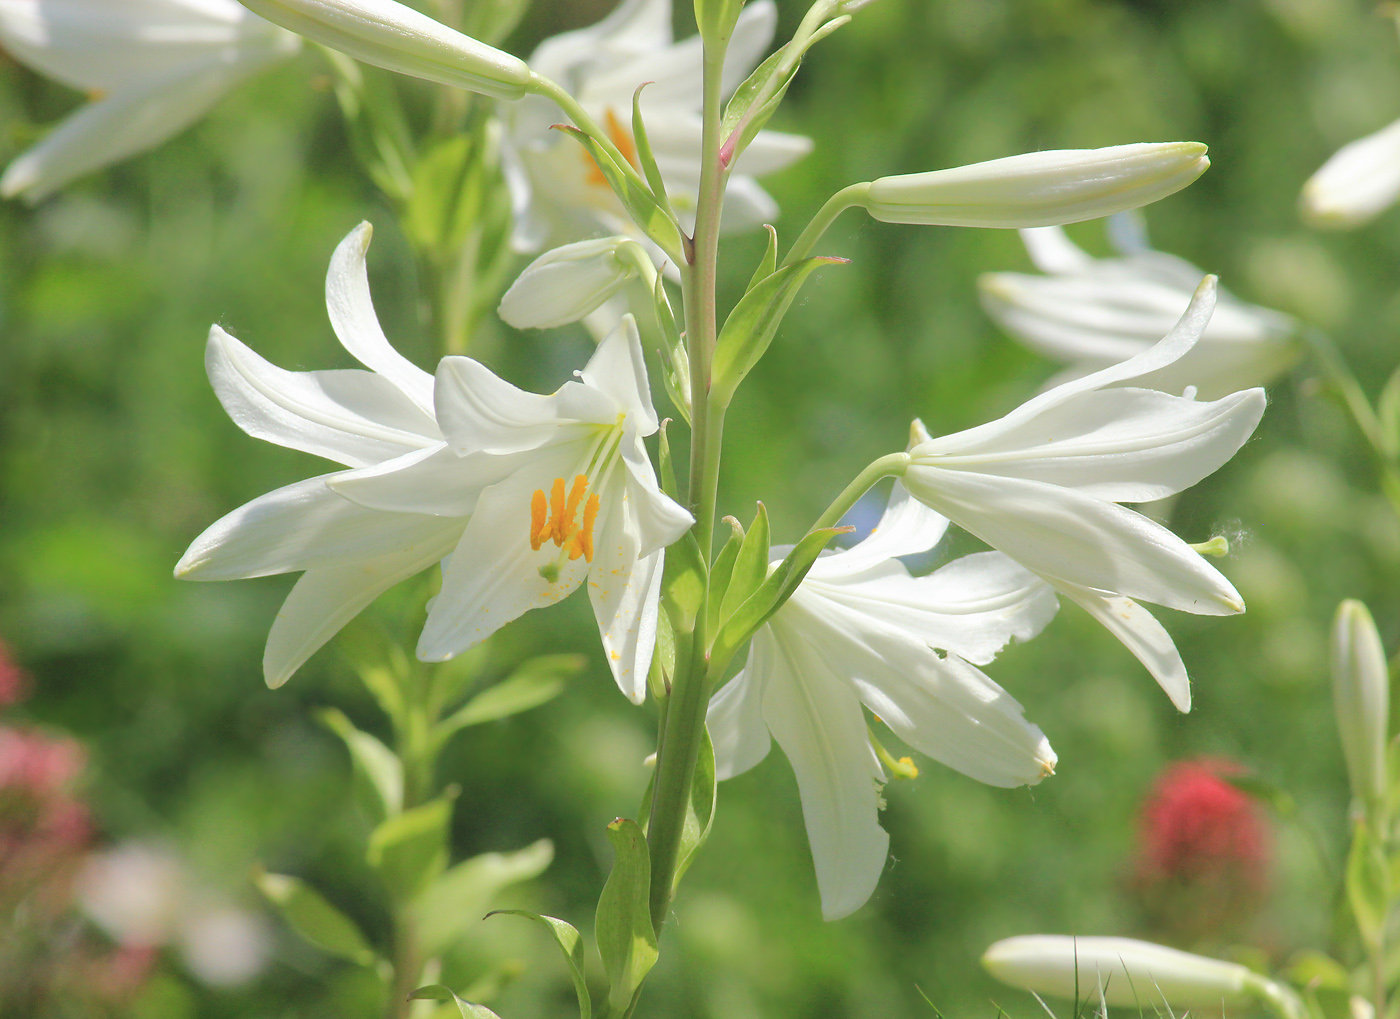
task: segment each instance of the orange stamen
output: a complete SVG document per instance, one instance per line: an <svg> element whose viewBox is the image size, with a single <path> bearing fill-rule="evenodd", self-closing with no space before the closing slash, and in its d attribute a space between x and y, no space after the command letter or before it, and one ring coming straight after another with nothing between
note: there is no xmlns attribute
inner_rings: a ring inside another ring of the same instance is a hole
<svg viewBox="0 0 1400 1019"><path fill-rule="evenodd" d="M552 532L547 515L547 500L543 490L536 490L533 495L531 505L531 528L530 537L532 550L538 550Z"/></svg>
<svg viewBox="0 0 1400 1019"><path fill-rule="evenodd" d="M562 546L567 534L562 526L565 503L565 483L563 478L556 478L553 483L550 502L553 538L555 546Z"/></svg>
<svg viewBox="0 0 1400 1019"><path fill-rule="evenodd" d="M560 522L557 526L564 535L569 535L575 530L574 523L578 507L588 489L588 478L581 474L575 478Z"/></svg>
<svg viewBox="0 0 1400 1019"><path fill-rule="evenodd" d="M605 129L609 137L620 153L634 168L639 166L635 142L631 134L618 118L612 108L608 108L604 113ZM607 187L607 180L598 164L585 150L584 157L589 166L588 183Z"/></svg>
<svg viewBox="0 0 1400 1019"><path fill-rule="evenodd" d="M591 563L594 554L593 537L593 531L600 505L599 496L595 493L589 497L585 507L583 525L578 537L582 552L586 560Z"/></svg>

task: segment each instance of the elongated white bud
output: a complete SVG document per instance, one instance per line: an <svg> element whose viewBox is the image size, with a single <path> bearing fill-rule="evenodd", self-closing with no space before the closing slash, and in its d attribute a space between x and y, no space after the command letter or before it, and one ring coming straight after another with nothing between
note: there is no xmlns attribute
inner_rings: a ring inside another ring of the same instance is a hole
<svg viewBox="0 0 1400 1019"><path fill-rule="evenodd" d="M1259 995L1263 979L1246 967L1128 938L1055 935L1027 935L1002 940L989 947L982 958L983 966L996 978L1010 985L1042 994L1096 1003L1101 989L1108 1005L1141 1007L1149 1013L1164 1002L1173 1007L1215 1007L1246 1004Z"/></svg>
<svg viewBox="0 0 1400 1019"><path fill-rule="evenodd" d="M1053 150L1022 154L981 163L930 172L880 178L870 184L862 202L873 218L892 223L1006 228L1021 228L1072 223L1106 216L1154 202L1188 186L1209 166L1205 145L1195 142L1130 144L1097 149Z"/></svg>
<svg viewBox="0 0 1400 1019"><path fill-rule="evenodd" d="M526 268L503 296L498 309L503 320L517 329L554 327L580 320L599 307L639 273L637 258L628 256L628 246L639 248L635 241L617 236L573 243L547 251Z"/></svg>
<svg viewBox="0 0 1400 1019"><path fill-rule="evenodd" d="M243 0L245 6L269 21L367 63L397 72L507 100L521 99L531 78L530 68L519 58L462 34L395 0Z"/></svg>
<svg viewBox="0 0 1400 1019"><path fill-rule="evenodd" d="M1386 746L1388 731L1389 681L1386 657L1370 613L1364 604L1354 599L1341 602L1336 615L1332 635L1332 661L1334 705L1342 745L1354 795L1367 806L1380 803L1386 792Z"/></svg>
<svg viewBox="0 0 1400 1019"><path fill-rule="evenodd" d="M1400 120L1380 130L1350 143L1339 150L1305 183L1299 198L1303 216L1312 226L1343 229L1358 226L1366 222L1400 198Z"/></svg>

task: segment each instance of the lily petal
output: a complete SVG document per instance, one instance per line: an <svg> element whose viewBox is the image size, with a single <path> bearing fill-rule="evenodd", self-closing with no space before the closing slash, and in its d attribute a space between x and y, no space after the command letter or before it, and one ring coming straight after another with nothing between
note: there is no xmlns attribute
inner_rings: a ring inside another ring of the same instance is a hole
<svg viewBox="0 0 1400 1019"><path fill-rule="evenodd" d="M911 496L905 486L896 481L879 522L863 540L850 548L819 558L813 565L808 575L814 579L831 579L860 573L898 557L919 554L932 548L940 542L946 532L949 520Z"/></svg>
<svg viewBox="0 0 1400 1019"><path fill-rule="evenodd" d="M1082 607L1124 644L1146 668L1167 694L1176 708L1183 713L1190 712L1192 702L1190 682L1185 665L1169 634L1148 610L1129 598L1067 584L1059 584L1059 590Z"/></svg>
<svg viewBox="0 0 1400 1019"><path fill-rule="evenodd" d="M775 666L775 643L765 634L752 642L745 668L711 698L707 711L707 726L713 741L717 780L724 780L745 772L759 763L767 754L771 746L771 738L762 713L762 694Z"/></svg>
<svg viewBox="0 0 1400 1019"><path fill-rule="evenodd" d="M613 397L628 416L639 435L646 436L656 431L659 425L652 401L640 338L634 317L629 314L624 316L616 328L600 342L597 349L579 376L583 382Z"/></svg>
<svg viewBox="0 0 1400 1019"><path fill-rule="evenodd" d="M329 477L327 486L335 493L366 508L397 513L415 513L464 518L471 514L482 491L503 480L521 466L523 455L495 456L487 454L458 455L442 444L370 467L338 473Z"/></svg>
<svg viewBox="0 0 1400 1019"><path fill-rule="evenodd" d="M614 507L602 522L595 537L595 556L588 573L588 592L601 635L609 666L620 689L636 705L646 700L648 674L654 649L664 553L660 551L644 556L639 555L639 537L620 507Z"/></svg>

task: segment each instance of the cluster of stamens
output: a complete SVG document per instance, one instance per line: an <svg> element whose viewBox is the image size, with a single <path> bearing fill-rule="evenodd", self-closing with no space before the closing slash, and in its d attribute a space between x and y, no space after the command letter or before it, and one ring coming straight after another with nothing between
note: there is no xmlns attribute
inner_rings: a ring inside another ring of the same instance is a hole
<svg viewBox="0 0 1400 1019"><path fill-rule="evenodd" d="M593 532L600 505L599 495L587 493L589 483L586 475L578 474L566 495L565 478L555 478L548 498L542 489L534 491L531 503L531 522L530 539L532 549L538 551L548 539L565 551L569 560L576 560L581 556L590 564L594 555ZM584 504L581 524L575 524L580 503Z"/></svg>

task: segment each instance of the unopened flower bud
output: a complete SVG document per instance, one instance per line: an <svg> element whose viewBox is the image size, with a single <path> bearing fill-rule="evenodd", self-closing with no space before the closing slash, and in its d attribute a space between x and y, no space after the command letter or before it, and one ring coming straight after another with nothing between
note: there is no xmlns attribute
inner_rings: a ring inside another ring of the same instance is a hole
<svg viewBox="0 0 1400 1019"><path fill-rule="evenodd" d="M1365 223L1400 198L1400 120L1380 130L1350 143L1339 150L1305 183L1299 200L1303 216L1312 226L1345 229Z"/></svg>
<svg viewBox="0 0 1400 1019"><path fill-rule="evenodd" d="M503 296L498 309L503 320L517 329L554 327L577 321L598 308L638 274L638 261L628 247L640 248L635 242L622 236L573 243L547 251L526 268ZM641 258L647 258L645 252L639 252Z"/></svg>
<svg viewBox="0 0 1400 1019"><path fill-rule="evenodd" d="M1343 749L1354 795L1366 805L1380 803L1386 788L1386 749L1389 710L1388 697L1389 680L1386 657L1370 613L1361 601L1346 600L1338 607L1332 634L1332 660L1334 705Z"/></svg>
<svg viewBox="0 0 1400 1019"><path fill-rule="evenodd" d="M1041 151L937 171L880 178L870 184L861 202L875 219L893 223L1004 228L1020 228L1071 223L1101 217L1155 202L1189 185L1209 166L1205 145L1193 142L1132 144L1094 149Z"/></svg>
<svg viewBox="0 0 1400 1019"><path fill-rule="evenodd" d="M244 5L267 20L352 57L389 70L507 100L521 99L531 79L531 70L521 59L460 33L395 0L246 0Z"/></svg>
<svg viewBox="0 0 1400 1019"><path fill-rule="evenodd" d="M1115 937L1075 937L1067 935L1027 935L1001 940L988 948L981 961L991 975L1012 986L1047 995L1096 1001L1101 990L1108 1005L1151 1008L1164 1002L1172 1007L1215 1007L1245 1004L1257 997L1266 981L1245 967L1138 940Z"/></svg>

